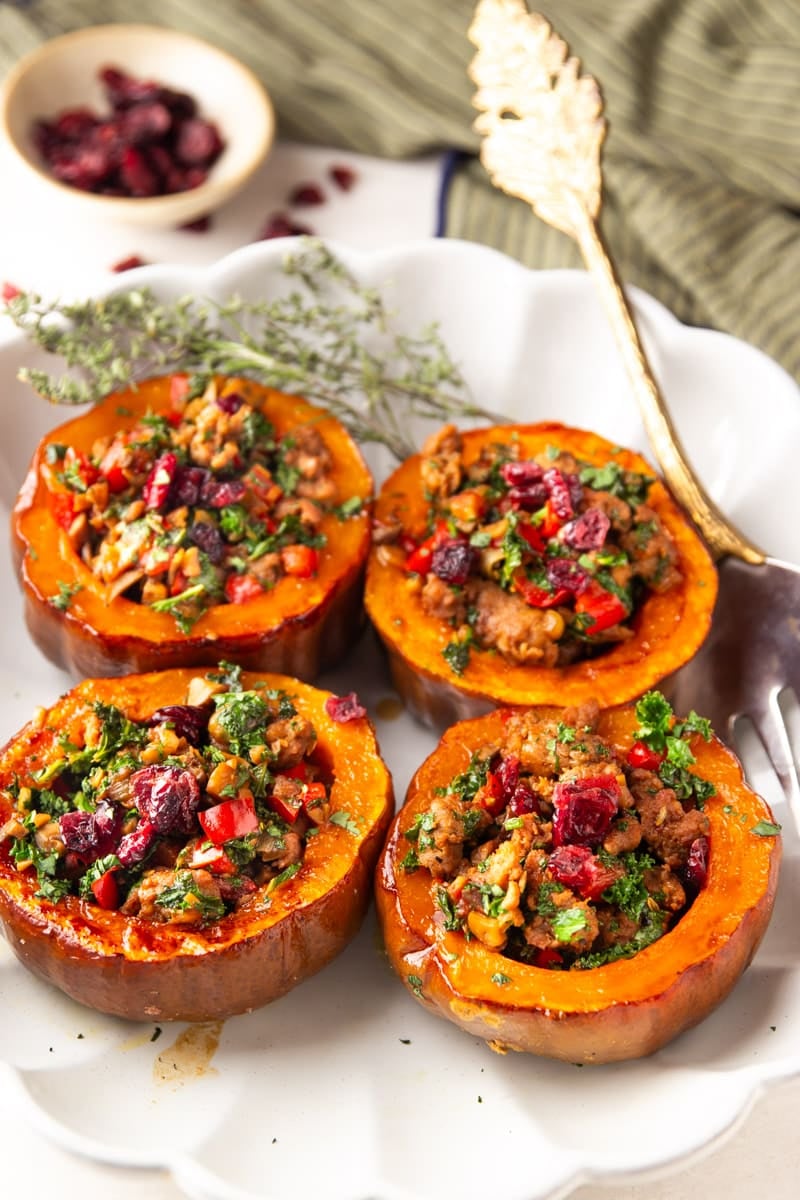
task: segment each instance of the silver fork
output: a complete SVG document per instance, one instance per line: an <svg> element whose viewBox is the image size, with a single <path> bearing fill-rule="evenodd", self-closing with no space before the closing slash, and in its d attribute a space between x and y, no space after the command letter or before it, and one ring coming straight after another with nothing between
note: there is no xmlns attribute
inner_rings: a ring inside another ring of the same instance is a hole
<svg viewBox="0 0 800 1200"><path fill-rule="evenodd" d="M628 302L598 228L602 194L600 152L606 131L601 94L594 78L581 72L578 60L568 56L567 46L540 14L528 12L524 0L479 0L469 35L478 49L469 71L477 86L473 104L481 111L474 125L483 138L480 157L496 186L528 202L539 217L576 240L606 310L654 453L668 486L693 520L718 565L720 587L710 635L696 656L663 685L679 712L693 708L709 718L720 737L732 743L739 718L749 717L782 786L796 826L800 831L800 789L797 766L778 698L789 689L800 698L800 569L769 557L745 538L720 512L691 468L646 357Z"/></svg>

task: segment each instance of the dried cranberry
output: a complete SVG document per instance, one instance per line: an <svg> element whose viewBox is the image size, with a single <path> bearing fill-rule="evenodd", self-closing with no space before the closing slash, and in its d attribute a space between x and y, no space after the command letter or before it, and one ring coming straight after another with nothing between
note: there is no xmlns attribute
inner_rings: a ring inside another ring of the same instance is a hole
<svg viewBox="0 0 800 1200"><path fill-rule="evenodd" d="M301 207L317 206L325 203L326 199L324 192L320 186L314 183L304 183L294 187L290 194L289 202L292 206Z"/></svg>
<svg viewBox="0 0 800 1200"><path fill-rule="evenodd" d="M555 880L574 891L586 899L597 900L617 877L618 873L603 864L586 845L562 845L553 851L548 860L547 866L550 873Z"/></svg>
<svg viewBox="0 0 800 1200"><path fill-rule="evenodd" d="M619 786L615 777L610 775L585 777L573 781L556 783L553 793L553 844L557 846L573 843L593 847L602 841L618 808Z"/></svg>
<svg viewBox="0 0 800 1200"><path fill-rule="evenodd" d="M227 902L235 901L243 895L252 893L257 890L257 884L248 876L240 875L235 877L229 876L218 876L216 880L219 890L220 898Z"/></svg>
<svg viewBox="0 0 800 1200"><path fill-rule="evenodd" d="M683 869L684 880L689 888L694 892L700 891L706 883L708 870L709 841L707 837L701 835L691 843L686 863Z"/></svg>
<svg viewBox="0 0 800 1200"><path fill-rule="evenodd" d="M188 165L208 166L218 157L224 146L217 127L212 123L196 116L185 120L180 124L175 142L175 156L182 163Z"/></svg>
<svg viewBox="0 0 800 1200"><path fill-rule="evenodd" d="M83 190L91 190L99 183L107 178L115 166L115 162L104 148L88 146L52 158L50 164L52 172L57 179Z"/></svg>
<svg viewBox="0 0 800 1200"><path fill-rule="evenodd" d="M134 145L156 140L164 135L172 128L173 120L172 114L164 104L155 100L151 102L137 104L126 111L122 119L122 129L125 140Z"/></svg>
<svg viewBox="0 0 800 1200"><path fill-rule="evenodd" d="M579 477L578 473L564 473L564 478L568 487L574 512L579 508L584 496L584 490Z"/></svg>
<svg viewBox="0 0 800 1200"><path fill-rule="evenodd" d="M92 111L86 108L78 108L63 111L57 118L52 129L53 135L66 140L82 140L98 123L98 118Z"/></svg>
<svg viewBox="0 0 800 1200"><path fill-rule="evenodd" d="M561 557L548 559L545 569L548 581L554 590L564 589L579 596L590 585L591 578L587 571L576 561Z"/></svg>
<svg viewBox="0 0 800 1200"><path fill-rule="evenodd" d="M169 451L163 454L157 459L148 475L142 490L142 495L147 509L152 510L161 509L166 505L178 467L177 458L173 452Z"/></svg>
<svg viewBox="0 0 800 1200"><path fill-rule="evenodd" d="M203 488L212 478L210 473L206 468L179 466L175 472L172 499L175 504L188 506L197 505L200 501Z"/></svg>
<svg viewBox="0 0 800 1200"><path fill-rule="evenodd" d="M310 235L314 232L310 227L294 221L284 213L279 212L271 215L257 235L255 240L269 240L282 237Z"/></svg>
<svg viewBox="0 0 800 1200"><path fill-rule="evenodd" d="M500 469L500 474L505 483L510 487L515 486L528 486L541 482L544 475L544 469L535 460L512 460L501 464Z"/></svg>
<svg viewBox="0 0 800 1200"><path fill-rule="evenodd" d="M240 502L244 497L247 490L242 480L217 480L212 477L205 482L201 491L201 502L215 508L220 508Z"/></svg>
<svg viewBox="0 0 800 1200"><path fill-rule="evenodd" d="M358 176L354 169L347 165L338 164L331 166L328 173L331 179L341 191L349 192L357 181Z"/></svg>
<svg viewBox="0 0 800 1200"><path fill-rule="evenodd" d="M569 483L562 472L558 468L552 467L544 471L543 480L547 488L552 509L556 516L563 520L568 520L573 516L574 511Z"/></svg>
<svg viewBox="0 0 800 1200"><path fill-rule="evenodd" d="M196 521L190 526L188 534L190 541L206 554L212 563L217 564L222 562L224 555L224 545L222 536L218 527L209 521Z"/></svg>
<svg viewBox="0 0 800 1200"><path fill-rule="evenodd" d="M515 755L504 755L499 757L497 765L492 764L492 770L498 780L504 800L507 804L519 781L520 761Z"/></svg>
<svg viewBox="0 0 800 1200"><path fill-rule="evenodd" d="M539 796L526 781L519 781L515 787L507 805L507 814L511 817L521 816L529 813L540 812Z"/></svg>
<svg viewBox="0 0 800 1200"><path fill-rule="evenodd" d="M101 801L93 812L73 811L62 814L59 818L59 827L62 840L67 851L74 853L86 861L112 853L116 848L120 836L123 819L122 809L107 801Z"/></svg>
<svg viewBox="0 0 800 1200"><path fill-rule="evenodd" d="M575 549L585 551L600 549L604 545L610 526L610 519L602 509L595 507L591 507L561 528L560 535L562 540Z"/></svg>
<svg viewBox="0 0 800 1200"><path fill-rule="evenodd" d="M244 402L243 396L239 393L235 391L223 393L216 398L215 402L217 407L224 412L231 415L237 412L241 407Z"/></svg>
<svg viewBox="0 0 800 1200"><path fill-rule="evenodd" d="M97 74L104 86L107 99L115 110L121 110L141 101L154 99L158 94L159 90L157 85L149 81L141 81L129 75L117 67L109 65L101 69Z"/></svg>
<svg viewBox="0 0 800 1200"><path fill-rule="evenodd" d="M151 167L156 173L164 184L171 170L173 170L174 166L172 155L165 147L158 144L149 144L146 149L147 160Z"/></svg>
<svg viewBox="0 0 800 1200"><path fill-rule="evenodd" d="M325 711L332 720L338 723L346 723L366 716L366 710L354 691L343 696L330 696L325 702Z"/></svg>
<svg viewBox="0 0 800 1200"><path fill-rule="evenodd" d="M156 710L149 719L148 723L151 727L166 723L172 726L176 734L195 746L200 746L204 740L208 724L208 711L202 706L182 704L164 706Z"/></svg>
<svg viewBox="0 0 800 1200"><path fill-rule="evenodd" d="M523 486L517 486L510 488L507 496L512 508L519 509L528 512L535 512L543 506L549 496L546 486L541 482Z"/></svg>
<svg viewBox="0 0 800 1200"><path fill-rule="evenodd" d="M189 770L170 765L153 765L141 769L130 776L134 803L142 817L151 823L157 832L163 834L188 834L194 830L196 813L200 800L200 789L196 778Z"/></svg>
<svg viewBox="0 0 800 1200"><path fill-rule="evenodd" d="M132 197L151 197L157 195L160 191L158 177L149 164L147 159L141 150L133 146L129 146L124 150L120 166L120 177L123 184Z"/></svg>
<svg viewBox="0 0 800 1200"><path fill-rule="evenodd" d="M131 833L125 835L121 840L116 852L117 856L124 867L129 867L139 863L143 860L157 839L157 832L154 826L148 821L142 819Z"/></svg>
<svg viewBox="0 0 800 1200"><path fill-rule="evenodd" d="M120 260L111 266L111 270L115 273L120 273L146 265L146 260L138 255L134 254Z"/></svg>
<svg viewBox="0 0 800 1200"><path fill-rule="evenodd" d="M476 551L464 537L442 539L432 550L431 571L446 583L457 585L465 584L476 563Z"/></svg>

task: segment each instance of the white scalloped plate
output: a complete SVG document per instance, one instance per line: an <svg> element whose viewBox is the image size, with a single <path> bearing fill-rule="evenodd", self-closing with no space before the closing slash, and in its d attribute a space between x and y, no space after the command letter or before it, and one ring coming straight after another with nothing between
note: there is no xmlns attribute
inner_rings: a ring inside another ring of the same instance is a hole
<svg viewBox="0 0 800 1200"><path fill-rule="evenodd" d="M351 947L329 968L268 1008L217 1027L137 1026L81 1008L33 978L0 945L0 1089L36 1126L73 1151L115 1164L166 1166L188 1195L206 1200L279 1200L303 1192L337 1200L433 1200L444 1195L530 1200L566 1195L578 1183L660 1172L708 1149L734 1128L765 1084L800 1072L800 953L795 924L800 905L798 842L773 779L748 757L750 776L773 804L785 830L785 857L773 924L753 964L728 1000L705 1022L647 1061L585 1070L523 1056L497 1057L480 1042L424 1012L396 981L385 962L372 917ZM426 241L367 256L333 247L363 282L380 285L400 323L412 330L436 319L475 396L487 407L523 420L553 418L589 427L620 443L645 449L644 435L591 283L581 272L531 273L496 253L465 243ZM779 557L800 563L800 477L794 458L800 439L800 397L793 381L761 353L725 335L683 327L651 297L633 293L647 345L687 447L713 496L749 535ZM8 567L2 582L4 618L0 626L0 739L16 731L37 704L49 702L70 683L32 648L22 623L16 584ZM5 420L0 456L0 502L8 511L36 439L61 417L15 381L17 368L38 358L13 332L0 333L0 387ZM339 691L357 688L371 709L400 799L414 769L433 747L433 738L405 716L381 718L390 689L375 643L367 636L347 664L322 682ZM244 248L207 271L153 266L126 277L124 284L146 283L168 295L264 295L281 286L280 265L286 245L272 242ZM372 459L378 474L388 465L379 454Z"/></svg>

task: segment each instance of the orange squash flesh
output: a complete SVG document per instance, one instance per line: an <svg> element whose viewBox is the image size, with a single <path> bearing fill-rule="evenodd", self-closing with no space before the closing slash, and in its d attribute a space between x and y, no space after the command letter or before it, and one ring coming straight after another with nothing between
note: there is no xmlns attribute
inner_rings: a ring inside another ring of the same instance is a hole
<svg viewBox="0 0 800 1200"><path fill-rule="evenodd" d="M284 575L271 590L245 603L213 605L186 633L179 629L173 617L120 596L107 603L104 586L85 565L54 518L42 470L48 445L62 443L89 453L95 439L131 428L149 411L161 412L169 410L170 380L166 377L143 381L136 389L111 395L95 408L49 432L37 448L12 515L12 549L24 592L26 621L31 636L45 656L77 676L118 675L189 665L213 665L223 658L253 669L278 671L309 680L338 660L355 640L362 623L361 594L369 540L372 478L355 443L337 420L305 401L242 379L229 381L272 422L278 436L311 422L322 436L332 456L335 505L354 495L365 500L361 513L343 520L326 513L319 529L328 541L320 550L317 573L310 579ZM76 590L64 612L53 604L61 585Z"/></svg>
<svg viewBox="0 0 800 1200"><path fill-rule="evenodd" d="M471 649L469 664L461 677L454 674L441 654L454 635L450 624L425 613L418 595L408 588L408 577L399 562L373 547L368 564L365 600L368 613L386 648L395 685L412 712L424 722L442 730L455 721L484 713L497 705L578 704L594 696L603 708L629 701L671 674L694 655L708 632L717 592L717 577L713 562L700 538L659 480L650 489L647 504L656 511L677 547L682 582L661 595L650 591L632 622L633 636L595 657L557 668L513 664L495 652ZM636 453L615 446L593 433L553 423L471 430L464 433L464 460L472 463L491 442L518 440L522 458L534 457L554 445L595 466L613 461L625 469L653 477L653 469ZM410 535L422 537L429 509L420 480L421 456L416 455L401 464L382 486L376 502L375 521L388 523L399 518Z"/></svg>
<svg viewBox="0 0 800 1200"><path fill-rule="evenodd" d="M708 1015L729 993L752 958L768 924L773 905L781 855L780 838L751 832L760 820L773 820L767 804L746 785L738 759L714 737L710 743L694 738L695 773L714 782L718 793L706 801L704 811L710 820L709 878L689 909L669 932L633 957L588 970L552 971L516 962L457 931L446 931L433 898L432 878L427 870L406 871L399 865L410 845L403 834L428 807L433 793L466 768L472 752L501 738L506 711L499 711L452 726L412 780L405 803L395 819L376 871L376 901L389 961L406 986L426 1008L501 1051L516 1050L577 1063L606 1063L649 1055ZM602 712L597 732L617 747L630 748L637 723L631 706Z"/></svg>
<svg viewBox="0 0 800 1200"><path fill-rule="evenodd" d="M318 737L316 757L332 779L331 812L347 813L345 825L327 820L307 843L300 871L271 893L268 903L248 905L203 928L157 924L104 909L72 896L56 903L38 897L34 870L17 871L7 843L0 847L0 917L13 950L26 967L79 1002L98 1010L134 1020L210 1020L254 1009L277 998L330 962L356 934L370 901L372 873L393 811L392 785L367 718L336 724L324 710L328 693L282 676L242 674L244 689L258 680L289 693L298 712L312 722ZM57 740L83 710L98 701L120 707L132 720L144 720L158 707L183 702L188 682L197 671L181 669L124 678L84 681L27 724L0 752L0 827L13 811L5 791L15 780L31 785L33 772L60 754Z"/></svg>

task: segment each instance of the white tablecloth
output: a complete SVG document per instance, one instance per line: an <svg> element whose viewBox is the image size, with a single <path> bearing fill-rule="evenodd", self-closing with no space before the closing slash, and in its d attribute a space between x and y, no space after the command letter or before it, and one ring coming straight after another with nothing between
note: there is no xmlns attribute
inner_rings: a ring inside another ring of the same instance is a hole
<svg viewBox="0 0 800 1200"><path fill-rule="evenodd" d="M243 193L215 216L207 233L183 231L149 232L129 227L100 226L57 217L44 196L26 187L9 165L0 161L0 279L46 294L85 294L105 279L112 264L133 254L151 262L209 263L255 238L271 213L286 210L290 188L304 181L323 181L328 198L325 205L294 211L294 216L319 234L366 251L434 233L440 168L436 160L404 164L382 162L320 149L283 145L278 146L261 172ZM800 1174L800 1152L796 1116L800 1109L800 1079L772 1089L727 1139L692 1164L679 1164L656 1180L585 1185L572 1194L575 1200L749 1200L768 1190L771 1200L795 1200ZM74 1156L34 1129L21 1125L0 1085L0 1144L3 1195L89 1200L177 1200L182 1194L167 1174L107 1166ZM326 181L327 168L336 163L351 163L358 175L350 192L338 191ZM297 1197L305 1196L300 1183Z"/></svg>

